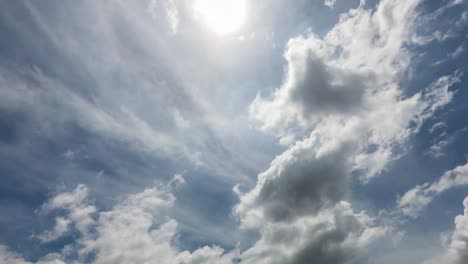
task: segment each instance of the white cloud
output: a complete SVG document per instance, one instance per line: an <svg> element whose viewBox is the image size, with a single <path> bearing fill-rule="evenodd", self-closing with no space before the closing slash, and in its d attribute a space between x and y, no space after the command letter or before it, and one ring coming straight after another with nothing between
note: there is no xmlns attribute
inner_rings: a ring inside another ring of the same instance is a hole
<svg viewBox="0 0 468 264"><path fill-rule="evenodd" d="M461 55L465 52L464 46L463 45L465 44L462 44L458 46L455 51L453 51L450 55L451 58L454 59L458 58Z"/></svg>
<svg viewBox="0 0 468 264"><path fill-rule="evenodd" d="M55 220L55 225L53 229L48 231L46 231L37 236L41 241L41 242L45 242L44 243L53 241L59 238L63 235L69 230L69 226L71 222L70 220L62 217L57 217Z"/></svg>
<svg viewBox="0 0 468 264"><path fill-rule="evenodd" d="M59 254L57 254L51 253L39 259L36 263L37 264L65 264L68 262L63 261L63 260ZM72 262L72 264L76 264L78 263Z"/></svg>
<svg viewBox="0 0 468 264"><path fill-rule="evenodd" d="M254 140L247 123L226 117L220 102L207 87L207 81L212 81L212 71L219 68L219 63L211 63L213 55L208 59L200 55L213 51L212 46L205 42L196 49L186 37L200 39L194 33L196 27L186 23L185 34L179 39L163 33L181 28L180 23L187 22L188 17L182 18L191 6L187 1L165 0L151 0L140 2L84 2L62 3L56 11L57 16L51 16L35 3L29 2L20 3L31 18L30 24L21 27L22 34L32 37L35 33L43 40L48 50L55 50L59 56L38 55L32 45L26 52L35 58L33 69L25 65L18 68L0 68L0 86L16 88L0 90L0 104L7 109L24 114L33 125L41 128L39 133L23 131L37 137L49 137L57 142L57 135L62 127L66 134L77 133L76 129L69 129L68 125L75 125L93 137L100 137L99 143L120 143L128 152L142 152L150 158L169 158L190 168L199 167L212 171L206 175L234 175L228 180L237 181L241 175L246 180L245 169L260 167L254 160L265 154L260 150L252 151L245 139ZM229 120L224 127L218 127L214 119ZM16 15L6 19L13 25L18 23ZM94 27L83 27L83 17L87 17L87 23ZM67 15L60 8L77 11ZM183 131L178 127L189 125L190 129ZM128 174L127 170L118 170L118 174ZM232 116L239 117L238 108ZM178 115L167 109L177 109ZM24 43L35 43L31 38ZM54 70L67 67L68 71ZM235 146L231 148L225 147L228 143ZM110 157L98 157L109 161ZM124 179L132 175L121 175ZM233 159L230 163L225 159Z"/></svg>
<svg viewBox="0 0 468 264"><path fill-rule="evenodd" d="M27 262L19 255L9 250L6 246L2 245L0 245L0 263L17 264L27 264L30 262Z"/></svg>
<svg viewBox="0 0 468 264"><path fill-rule="evenodd" d="M53 253L41 258L37 263L83 263L85 259L92 259L92 263L150 263L173 264L202 264L263 263L267 264L280 263L302 263L312 257L322 263L339 263L354 256L373 241L386 233L386 229L375 225L374 220L363 212L355 213L348 202L340 202L330 208L322 210L317 216L311 215L300 216L289 222L280 222L270 221L257 230L262 234L262 238L241 254L238 250L227 251L217 246L205 246L191 252L178 249L174 242L178 235L177 222L169 216L175 199L170 192L171 185L155 187L127 197L108 211L97 211L90 225L92 232L77 229L79 236L70 244L64 247L61 252ZM73 219L70 207L92 207L87 196L87 188L81 184L74 191L62 193L50 199L42 208L66 209L66 217ZM30 264L20 256L9 251L4 247L0 247L0 259L7 260L11 263Z"/></svg>
<svg viewBox="0 0 468 264"><path fill-rule="evenodd" d="M438 131L439 131L443 130L444 132L447 126L444 122L438 122L434 124L429 130L430 133L433 134Z"/></svg>
<svg viewBox="0 0 468 264"><path fill-rule="evenodd" d="M166 12L168 21L173 34L176 34L178 30L179 24L179 16L177 7L174 1L175 0L171 0L167 2Z"/></svg>
<svg viewBox="0 0 468 264"><path fill-rule="evenodd" d="M164 133L157 132L149 123L128 109L123 107L116 111L99 106L76 93L72 88L43 74L40 70L25 71L25 75L34 80L34 84L28 82L20 76L0 67L0 85L11 87L15 87L15 89L2 89L0 92L2 105L16 111L24 111L24 109L31 111L33 118L37 118L46 128L51 130L50 126L58 125L55 122L61 123L73 120L83 127L94 133L123 142L128 143L140 149L152 151L157 150L161 153L169 156L182 153L187 152L175 139ZM58 115L53 121L46 118L46 117L58 111L52 105L61 109L61 115ZM20 104L23 109L19 109Z"/></svg>
<svg viewBox="0 0 468 264"><path fill-rule="evenodd" d="M177 222L169 215L175 199L168 186L160 186L129 196L107 211L98 211L88 199L88 189L80 184L75 191L59 194L42 207L47 212L59 209L65 210L65 217L81 236L60 254L58 259L66 259L76 253L83 259L92 257L95 263L169 263L232 263L238 257L243 264L262 263L300 264L311 258L321 263L345 263L362 253L373 242L388 232L388 227L379 223L365 212L355 212L350 203L344 202L352 172L358 172L364 182L384 172L389 162L402 155L394 149L404 146L410 136L417 132L422 122L451 101L454 94L447 89L459 80L459 74L442 77L426 89L411 96L404 95L400 83L401 76L409 67L412 55L406 48L413 34L419 0L396 1L382 0L375 9L367 9L362 5L341 16L338 24L322 38L312 34L291 39L285 53L288 68L284 84L270 97L257 97L250 107L251 118L259 123L264 130L273 131L289 148L274 159L269 168L260 174L254 188L245 194L239 193L240 202L234 210L243 227L255 229L260 235L260 239L244 252L228 251L216 246L199 248L193 252L179 250L173 241L177 238ZM15 94L13 99L3 96L5 104L17 105L21 102L33 104L39 95L54 102L67 101L66 107L83 126L93 132L173 155L199 153L190 150L184 145L197 137L185 132L186 142L170 136L171 129L161 133L151 121L136 114L135 110L122 107L117 111L88 101L36 72L33 76L44 88L44 93L19 85L26 97ZM162 116L180 128L189 128L184 109ZM67 229L58 227L47 233L50 239L58 238ZM149 106L161 104L163 110L167 96L163 95ZM106 59L92 65L113 64ZM204 160L197 158L195 164L204 164ZM176 178L170 185L184 182ZM9 91L2 91L1 95L10 95ZM179 98L170 94L169 99ZM7 252L10 258L16 257Z"/></svg>
<svg viewBox="0 0 468 264"><path fill-rule="evenodd" d="M445 139L440 140L431 146L429 150L429 153L432 157L437 158L443 157L446 155L445 152L446 149L451 142L451 140L447 138L443 138Z"/></svg>
<svg viewBox="0 0 468 264"><path fill-rule="evenodd" d="M238 255L237 251L226 252L220 247L210 247L206 246L191 252L179 250L174 244L177 234L177 222L170 217L170 211L174 203L175 198L170 191L184 182L180 175L176 175L168 185L160 185L129 196L118 203L109 211L96 211L94 206L90 202L88 198L88 190L86 186L80 184L74 191L61 193L51 198L47 203L42 206L42 210L46 212L65 209L66 215L62 219L70 219L79 234L78 238L72 243L65 247L61 252L42 258L40 263L55 263L44 261L63 259L73 260L75 253L79 256L78 262L80 263L91 257L94 263L153 263L157 262L163 264L187 264L210 263L215 264L230 263ZM43 240L50 241L56 238L55 230L43 233ZM4 257L22 259L4 250Z"/></svg>
<svg viewBox="0 0 468 264"><path fill-rule="evenodd" d="M2 245L0 245L0 263L5 264L34 264L31 262L27 261L18 254L9 250L8 248ZM49 254L39 259L35 264L66 264L60 258L60 256L56 254Z"/></svg>
<svg viewBox="0 0 468 264"><path fill-rule="evenodd" d="M79 184L74 191L59 194L51 199L45 204L42 206L41 211L47 213L54 210L63 209L67 210L68 214L63 224L70 221L81 234L86 237L90 236L90 227L94 224L94 220L92 216L96 211L96 207L87 203L88 191L87 186ZM57 228L64 233L67 230L60 230L64 228L62 226L57 227ZM54 233L57 237L56 238L60 237L61 233Z"/></svg>
<svg viewBox="0 0 468 264"><path fill-rule="evenodd" d="M462 73L457 70L454 74L441 77L430 85L426 90L424 97L426 104L427 113L421 117L422 119L427 118L440 108L448 104L453 100L455 93L454 91L448 90L451 86L461 81ZM445 156L445 150L449 144L453 141L454 137L447 137L445 130L446 126L445 124L440 122L432 126L429 131L432 135L436 130L443 130L440 135L433 144L430 148L428 152L431 156L435 158L439 158Z"/></svg>
<svg viewBox="0 0 468 264"><path fill-rule="evenodd" d="M410 136L418 132L423 122L452 100L454 93L448 90L450 86L460 81L460 72L441 77L425 89L411 96L405 96L399 80L409 67L413 55L405 48L415 31L414 23L418 16L416 9L420 1L381 1L375 9L366 9L363 4L341 16L339 22L322 38L312 34L306 37L299 36L290 40L284 56L287 62L285 82L269 97L257 96L250 108L250 116L263 130L272 132L289 145L288 149L273 160L269 168L260 174L256 186L245 194L239 193L240 202L234 210L240 217L242 227L259 230L261 239L241 257L249 263L306 263L305 259L315 259L321 263L346 263L360 253L366 246L392 227L372 223L371 217L363 213L354 213L349 204L343 208L341 201L346 197L349 181L353 172L357 172L365 182L380 174L392 160L399 158L402 154ZM341 227L339 218L344 213L351 224ZM331 233L320 237L320 231ZM403 151L397 152L397 147Z"/></svg>
<svg viewBox="0 0 468 264"><path fill-rule="evenodd" d="M376 176L385 168L389 161L397 158L402 154L394 153L394 146L402 146L412 134L416 133L424 120L452 100L448 88L458 75L443 77L421 92L409 97L403 96L399 81L400 76L409 66L411 55L404 47L413 32L413 22L417 16L415 9L420 1L381 1L375 10L365 9L362 5L341 16L339 23L322 39L312 34L306 38L298 37L289 41L285 55L288 65L285 82L271 97L265 98L258 96L249 108L252 119L260 123L262 129L271 131L280 137L286 137L291 142L291 134L295 134L295 138L306 137L291 144L287 150L273 161L268 169L260 174L256 186L246 194L240 194L240 202L234 211L240 216L242 227L258 229L262 238L242 257L249 256L254 263L305 263L303 258L312 257L301 251L312 253L321 263L345 263L351 259L390 227L369 224L371 217L352 212L351 205L344 209L340 202L345 196L349 179L354 171L359 171L364 181ZM331 230L333 240L309 237L303 240L299 234L310 234L317 225L339 230L337 234ZM347 214L355 225L339 226L338 215ZM357 215L364 216L369 221L359 222ZM327 214L338 222L324 220Z"/></svg>
<svg viewBox="0 0 468 264"><path fill-rule="evenodd" d="M455 138L447 136L447 125L443 122L438 122L433 125L429 130L430 133L434 136L433 139L433 145L432 145L427 153L433 157L434 158L439 158L445 156L445 151L448 146L453 140Z"/></svg>
<svg viewBox="0 0 468 264"><path fill-rule="evenodd" d="M463 264L468 263L468 197L466 197L463 203L464 205L464 214L456 216L455 221L455 228L451 234L448 240L444 253L423 263L428 264L437 264L441 263L448 264Z"/></svg>
<svg viewBox="0 0 468 264"><path fill-rule="evenodd" d="M328 7L333 9L335 6L337 0L325 0L324 3L324 5Z"/></svg>
<svg viewBox="0 0 468 264"><path fill-rule="evenodd" d="M454 96L454 92L449 90L451 86L461 81L462 73L457 70L451 75L446 75L441 77L431 84L430 84L423 95L424 101L428 110L426 114L426 117L447 104L450 103Z"/></svg>
<svg viewBox="0 0 468 264"><path fill-rule="evenodd" d="M160 16L164 16L167 24L172 35L173 34L177 34L179 27L179 11L176 4L174 0L152 0L149 4L147 9L150 14L156 19Z"/></svg>
<svg viewBox="0 0 468 264"><path fill-rule="evenodd" d="M342 137L355 147L355 153L350 154L355 170L362 172L362 180L366 181L381 173L389 162L400 157L401 153L394 153L395 146L402 147L409 137L417 132L423 121L452 100L453 94L449 87L460 81L461 73L457 71L452 75L442 77L420 92L408 97L403 94L398 80L410 64L412 54L404 47L414 32L414 22L417 17L415 10L420 1L381 1L374 12L361 6L341 16L340 22L322 39L314 35L290 39L285 55L288 65L285 83L271 96L267 98L257 96L250 108L251 118L260 124L263 130L271 131L280 137L282 142L294 142L290 139L304 137L311 129L317 138L317 148L333 143L338 137ZM343 127L349 134L343 135L337 127Z"/></svg>
<svg viewBox="0 0 468 264"><path fill-rule="evenodd" d="M467 18L466 11L461 13L459 17L454 17L453 13L449 15L452 17L450 24L440 25L440 20L438 20L441 16L445 15L449 12L456 8L464 8L459 6L463 4L464 0L454 0L452 1L447 1L443 4L437 9L427 14L421 15L418 17L416 22L422 31L412 36L412 43L419 45L423 45L435 41L439 42L443 42L449 39L455 38L458 34L462 32L466 22ZM438 24L438 29L434 29L433 25L436 23ZM454 58L451 54L449 57ZM454 23L451 21L457 21Z"/></svg>
<svg viewBox="0 0 468 264"><path fill-rule="evenodd" d="M468 185L468 163L464 165L459 166L452 170L445 172L438 181L431 183L426 183L422 185L419 185L408 191L398 200L398 206L402 213L413 218L417 218L421 212L425 209L432 200L442 193L452 188L459 186Z"/></svg>

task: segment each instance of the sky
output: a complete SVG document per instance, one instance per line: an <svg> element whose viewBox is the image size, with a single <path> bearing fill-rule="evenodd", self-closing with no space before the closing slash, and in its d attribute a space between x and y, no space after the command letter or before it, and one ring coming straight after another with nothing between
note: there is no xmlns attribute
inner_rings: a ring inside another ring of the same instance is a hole
<svg viewBox="0 0 468 264"><path fill-rule="evenodd" d="M1 0L0 24L0 264L121 263L194 264L467 264L468 260L468 85L467 73L468 5L464 0L178 0L109 1Z"/></svg>

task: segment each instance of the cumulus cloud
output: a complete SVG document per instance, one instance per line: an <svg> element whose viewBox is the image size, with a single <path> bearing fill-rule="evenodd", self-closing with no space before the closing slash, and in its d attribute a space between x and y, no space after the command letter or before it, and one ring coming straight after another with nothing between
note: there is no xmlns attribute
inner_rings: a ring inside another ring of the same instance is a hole
<svg viewBox="0 0 468 264"><path fill-rule="evenodd" d="M360 172L362 180L366 181L381 173L389 162L401 156L395 149L398 145L401 149L410 136L418 132L420 125L429 117L452 100L454 93L448 89L455 83L460 82L461 72L441 77L425 89L411 96L404 96L399 82L402 75L409 67L411 60L411 53L405 48L415 31L414 21L417 17L415 10L420 1L381 1L375 10L367 9L362 5L341 16L340 22L322 38L312 34L305 38L301 36L290 40L285 55L288 65L284 84L269 97L257 96L250 108L250 116L263 130L270 131L279 136L282 142L288 144L312 131L321 131L320 135L314 132L314 136L320 139L317 144L322 146L333 143L340 136L337 127L350 128L346 137L356 152L348 154L353 161L355 170Z"/></svg>
<svg viewBox="0 0 468 264"><path fill-rule="evenodd" d="M257 96L250 107L250 117L264 130L274 133L289 147L285 152L275 158L268 169L260 174L256 186L245 194L239 193L240 201L235 209L243 227L257 229L261 235L260 240L242 256L253 263L307 263L312 259L322 263L346 263L390 228L384 224L373 225L371 218L364 213L354 213L349 205L342 207L351 177L355 173L365 182L380 174L387 167L388 163L404 154L404 145L412 135L418 132L423 122L452 100L453 92L448 89L460 80L460 72L439 78L426 88L410 96L404 95L400 82L402 76L410 66L412 55L406 47L415 31L415 22L418 16L416 9L421 1L381 1L374 10L366 8L364 3L340 17L340 21L322 38L312 34L306 37L300 36L289 40L285 54L287 68L284 83L270 96ZM317 237L311 235L306 238L299 234L315 233ZM344 226L340 220L342 215L347 215ZM320 229L325 233L320 237Z"/></svg>
<svg viewBox="0 0 468 264"><path fill-rule="evenodd" d="M32 264L32 262L27 261L22 257L18 254L9 250L6 246L0 245L0 263L17 264ZM51 253L39 259L35 264L65 264L65 262L61 260L60 255Z"/></svg>
<svg viewBox="0 0 468 264"><path fill-rule="evenodd" d="M206 246L190 252L178 249L174 242L178 234L178 223L170 217L170 210L174 204L175 198L171 192L176 184L182 184L183 178L177 176L167 185L160 185L129 196L119 202L110 211L98 211L88 198L88 188L84 185L79 185L74 191L61 193L53 197L42 206L41 210L46 213L56 210L65 211L65 215L57 224L64 219L70 219L79 236L70 244L64 247L62 251L48 255L40 259L37 263L65 263L61 260L76 263L84 263L91 259L93 263L127 263L198 264L204 263L221 264L232 263L238 254L236 250L228 252L217 246L210 247ZM11 252L5 247L0 247L0 259L9 260L5 263L29 263L18 255ZM57 231L57 227L50 231L44 232L41 237L45 242L53 240L64 233Z"/></svg>
<svg viewBox="0 0 468 264"><path fill-rule="evenodd" d="M61 223L57 222L57 226L51 231L42 234L43 236L48 234L49 241L57 239L66 232L69 224L72 223L79 232L84 236L89 236L91 227L94 223L93 215L96 211L96 207L94 205L88 204L87 200L88 194L88 189L85 185L79 184L76 189L71 192L62 193L50 199L47 203L42 206L41 211L47 213L59 209L68 211L68 215L60 221Z"/></svg>
<svg viewBox="0 0 468 264"><path fill-rule="evenodd" d="M467 164L459 166L452 170L445 172L438 181L431 183L426 183L422 185L419 185L408 191L398 200L398 206L402 213L413 218L417 218L422 211L438 196L449 189L460 186L468 185L468 162Z"/></svg>
<svg viewBox="0 0 468 264"><path fill-rule="evenodd" d="M318 212L322 208L331 206L340 201L345 193L345 177L350 168L347 164L347 154L342 145L335 149L326 150L322 153L314 151L314 138L299 142L275 159L268 170L259 175L257 186L247 194L241 196L241 201L235 211L240 215L244 225L249 226L261 225L266 221L285 221L294 219L300 216Z"/></svg>
<svg viewBox="0 0 468 264"><path fill-rule="evenodd" d="M255 188L245 194L240 194L240 203L235 207L235 212L240 218L242 227L257 230L261 235L261 239L241 256L244 263L307 263L311 260L316 260L322 263L345 263L363 252L366 246L382 236L389 229L384 225L376 224L365 212L355 213L350 204L342 201L347 191L347 180L353 168L349 156L353 152L352 143L343 135L348 135L353 126L348 127L335 127L334 141L324 145L320 145L321 129L315 130L308 139L297 142L272 162L269 169L260 174ZM336 125L332 122L330 126Z"/></svg>
<svg viewBox="0 0 468 264"><path fill-rule="evenodd" d="M440 263L449 264L461 264L468 263L468 197L466 197L463 203L464 207L464 214L456 216L455 221L455 227L449 238L445 250L443 254L425 262L425 264L436 264Z"/></svg>
<svg viewBox="0 0 468 264"><path fill-rule="evenodd" d="M2 245L0 245L0 263L22 264L26 264L29 262L27 262L19 255L9 250L6 246Z"/></svg>
<svg viewBox="0 0 468 264"><path fill-rule="evenodd" d="M270 168L260 175L257 185L252 191L242 197L237 212L245 217L245 222L257 221L252 219L260 216L275 220L288 219L297 215L315 213L321 208L335 204L343 197L347 180L353 171L360 171L364 180L370 179L384 170L388 162L398 157L393 150L394 146L403 144L416 131L424 119L432 115L436 110L450 102L452 94L447 90L458 78L458 72L453 76L445 76L435 82L422 92L405 99L398 83L398 77L408 66L410 55L403 47L411 33L414 10L420 1L382 1L375 10L368 10L361 6L342 16L340 21L322 40L313 34L307 38L300 37L290 40L285 56L289 64L285 83L269 98L258 97L251 105L250 112L253 119L262 123L262 128L273 131L280 136L291 136L291 126L297 125L306 131L312 130L307 138L291 145L289 149L273 161Z"/></svg>
<svg viewBox="0 0 468 264"><path fill-rule="evenodd" d="M289 148L274 160L268 169L259 175L257 184L251 191L240 195L240 202L234 211L240 216L242 227L259 229L261 240L245 253L255 263L306 263L312 259L319 259L321 263L345 263L354 257L363 247L385 232L388 227L370 224L369 216L364 217L369 221L359 222L365 214L352 212L351 206L341 207L352 174L357 171L365 182L384 170L389 161L398 158L399 154L394 151L395 146L401 146L413 134L417 132L422 122L451 101L450 85L457 81L458 72L452 76L444 76L422 91L409 97L403 95L399 82L400 77L409 66L411 55L404 47L413 32L413 22L417 15L415 9L420 1L381 1L375 10L366 9L363 4L342 16L338 24L323 38L313 35L295 38L289 41L285 57L288 63L284 84L268 98L257 96L250 108L251 117L260 124L262 129L273 132L281 138L288 137ZM330 233L320 237L301 240L299 233L308 233L321 226L330 228ZM343 213L352 224L341 226L339 220ZM328 212L335 221L323 221ZM305 138L295 141L290 139L292 134L294 138Z"/></svg>
<svg viewBox="0 0 468 264"><path fill-rule="evenodd" d="M348 202L340 202L335 207L323 210L318 215L309 215L298 217L286 223L264 222L261 231L261 238L257 243L242 254L242 263L280 264L281 263L302 264L314 262L326 264L339 263L345 263L360 254L365 247L386 233L386 229L374 225L373 220L364 213L355 213Z"/></svg>
<svg viewBox="0 0 468 264"><path fill-rule="evenodd" d="M98 211L91 216L92 222L88 223L89 230L82 230L75 225L78 236L72 243L65 246L61 251L42 257L37 263L82 263L90 261L94 263L139 263L196 264L269 263L309 263L311 258L322 263L341 263L357 254L371 242L385 234L387 230L376 225L373 219L362 212L356 214L348 202L340 202L333 206L320 211L316 216L310 215L299 216L288 222L268 221L266 225L258 229L262 236L254 245L243 252L236 250L227 251L219 246L205 246L197 249L192 252L180 250L175 243L178 233L177 222L169 216L175 199L171 185L160 185L129 196L117 203L110 211ZM58 194L42 207L51 210L65 210L65 217L73 219L72 207L91 208L86 185L79 185L75 190ZM0 250L0 260L4 260L8 263L31 263L2 246Z"/></svg>
<svg viewBox="0 0 468 264"><path fill-rule="evenodd" d="M345 71L330 62L323 57L333 52L326 44L315 35L311 35L306 39L302 37L298 37L290 40L288 46L285 57L288 62L288 72L285 85L274 95L279 100L284 100L283 104L287 105L292 104L297 107L301 115L304 119L308 119L312 115L319 115L322 113L347 113L362 105L363 93L366 85L372 85L371 76L367 78L351 71Z"/></svg>

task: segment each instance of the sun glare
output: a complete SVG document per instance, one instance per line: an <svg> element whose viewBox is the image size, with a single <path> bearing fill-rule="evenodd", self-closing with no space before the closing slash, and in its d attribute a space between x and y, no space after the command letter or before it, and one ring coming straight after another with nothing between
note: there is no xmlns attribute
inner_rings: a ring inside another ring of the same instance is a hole
<svg viewBox="0 0 468 264"><path fill-rule="evenodd" d="M194 8L197 18L201 20L210 29L218 34L223 35L231 33L239 29L245 21L247 14L247 5L246 0L195 0Z"/></svg>

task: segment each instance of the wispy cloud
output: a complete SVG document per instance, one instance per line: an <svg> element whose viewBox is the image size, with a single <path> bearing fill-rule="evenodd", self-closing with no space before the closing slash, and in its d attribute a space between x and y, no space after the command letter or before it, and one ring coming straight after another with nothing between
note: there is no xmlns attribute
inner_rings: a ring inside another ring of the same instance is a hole
<svg viewBox="0 0 468 264"><path fill-rule="evenodd" d="M452 170L445 172L440 179L432 183L426 183L422 185L419 185L408 191L398 200L398 205L402 213L413 218L417 218L424 209L439 195L455 187L466 185L468 185L468 163L457 167Z"/></svg>
<svg viewBox="0 0 468 264"><path fill-rule="evenodd" d="M195 19L190 1L154 0L142 3L121 1L112 2L67 2L49 9L30 1L18 5L31 21L22 23L14 16L3 16L0 20L15 26L25 44L36 52L27 53L17 65L0 62L0 88L0 110L24 116L26 126L16 129L18 138L2 145L1 156L21 161L17 167L38 167L54 176L42 178L32 169L25 172L28 176L7 183L34 187L39 182L49 189L61 189L47 199L34 214L46 222L35 225L33 239L41 248L40 253L19 254L23 248L0 246L0 263L113 263L210 264L291 264L315 262L326 264L374 261L372 249L384 243L397 247L405 238L404 225L415 218L440 194L458 186L467 185L468 164L449 170L439 179L415 187L404 194L389 214L384 208L369 209L353 194L353 185L366 190L382 183L376 179L391 170L391 164L403 158L412 147L412 141L430 121L441 121L429 128L432 155L442 158L451 139L446 133L447 121L435 117L462 93L453 88L464 82L461 65L425 76L410 73L426 44L435 45L456 37L463 27L463 11L453 28L427 26L463 5L461 1L448 1L426 14L422 0L382 0L375 4L363 1L335 18L325 21L319 30L283 10L289 3L251 2L257 9L245 24L244 32L224 38L211 36ZM463 262L465 214L459 217L443 258L458 264ZM296 3L306 13L316 8L334 8L336 0L316 2L307 1ZM463 55L464 45L459 45L446 59L455 61ZM277 27L277 13L294 21ZM283 62L277 51L284 44ZM21 51L9 58L20 61ZM215 225L206 219L221 218ZM284 79L277 77L284 65ZM224 221L228 221L233 230L227 230ZM55 164L45 163L51 155ZM30 207L39 207L35 198ZM391 175L400 184L399 175Z"/></svg>

